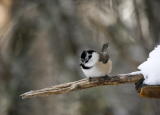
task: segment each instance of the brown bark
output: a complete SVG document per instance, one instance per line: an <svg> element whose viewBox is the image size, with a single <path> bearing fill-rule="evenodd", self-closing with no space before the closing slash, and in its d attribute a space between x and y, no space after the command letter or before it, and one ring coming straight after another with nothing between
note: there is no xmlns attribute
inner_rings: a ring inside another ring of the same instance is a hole
<svg viewBox="0 0 160 115"><path fill-rule="evenodd" d="M117 85L127 83L134 83L142 78L144 76L139 72L135 73L131 74L133 73L125 74L121 74L113 76L108 77L108 76L97 77L91 78L86 78L76 81L62 84L53 86L46 88L43 89L30 91L23 94L20 96L24 99L25 98L28 98L40 96L45 96L58 94L62 94L67 93L73 91L89 88L94 87L108 85Z"/></svg>

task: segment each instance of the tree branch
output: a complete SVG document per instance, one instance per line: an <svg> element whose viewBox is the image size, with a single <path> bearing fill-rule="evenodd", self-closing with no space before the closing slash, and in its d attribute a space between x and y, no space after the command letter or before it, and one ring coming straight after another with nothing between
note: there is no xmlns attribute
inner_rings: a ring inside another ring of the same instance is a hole
<svg viewBox="0 0 160 115"><path fill-rule="evenodd" d="M108 85L117 85L127 83L134 83L141 79L142 77L143 79L143 75L139 72L131 72L133 73L125 74L121 74L113 76L108 77L106 76L90 78L86 78L76 81L62 84L53 86L46 88L43 89L30 91L25 93L21 95L19 95L23 98L21 99L34 97L41 96L45 96L58 94L62 94L78 90L94 87Z"/></svg>

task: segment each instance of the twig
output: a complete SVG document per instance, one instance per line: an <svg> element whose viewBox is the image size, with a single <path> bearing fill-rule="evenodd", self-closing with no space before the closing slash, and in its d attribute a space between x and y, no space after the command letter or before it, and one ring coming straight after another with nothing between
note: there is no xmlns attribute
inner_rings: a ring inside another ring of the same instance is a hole
<svg viewBox="0 0 160 115"><path fill-rule="evenodd" d="M53 86L46 88L43 89L30 91L25 93L21 95L19 95L23 98L21 99L34 97L41 96L45 96L58 94L62 94L67 93L73 91L89 88L94 87L108 85L115 85L127 83L134 83L144 77L143 76L140 72L132 72L134 73L125 74L121 74L113 76L108 77L106 76L91 78L85 78L81 80L76 81L62 84Z"/></svg>

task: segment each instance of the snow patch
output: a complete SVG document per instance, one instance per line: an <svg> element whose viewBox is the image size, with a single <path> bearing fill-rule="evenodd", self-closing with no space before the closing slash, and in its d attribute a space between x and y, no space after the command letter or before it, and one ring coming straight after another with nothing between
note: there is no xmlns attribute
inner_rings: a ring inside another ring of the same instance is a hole
<svg viewBox="0 0 160 115"><path fill-rule="evenodd" d="M160 46L159 44L156 48L155 46L155 49L149 53L149 57L148 57L147 61L143 62L142 64L138 66L138 68L142 73L144 75L144 79L145 79L143 83L145 84L152 85L160 85Z"/></svg>
<svg viewBox="0 0 160 115"><path fill-rule="evenodd" d="M136 71L134 72L133 72L125 74L119 74L120 76L133 75L138 75L143 73L140 71Z"/></svg>

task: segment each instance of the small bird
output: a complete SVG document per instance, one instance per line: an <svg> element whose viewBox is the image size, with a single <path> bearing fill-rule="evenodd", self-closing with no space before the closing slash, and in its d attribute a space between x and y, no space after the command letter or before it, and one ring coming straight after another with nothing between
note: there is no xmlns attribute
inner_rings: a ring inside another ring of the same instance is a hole
<svg viewBox="0 0 160 115"><path fill-rule="evenodd" d="M80 65L82 70L86 77L99 77L107 75L111 72L112 68L112 61L110 59L109 55L103 52L98 52L93 50L86 50L82 52L81 57L81 61ZM103 49L101 50L103 51Z"/></svg>

